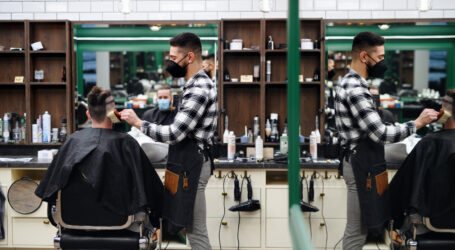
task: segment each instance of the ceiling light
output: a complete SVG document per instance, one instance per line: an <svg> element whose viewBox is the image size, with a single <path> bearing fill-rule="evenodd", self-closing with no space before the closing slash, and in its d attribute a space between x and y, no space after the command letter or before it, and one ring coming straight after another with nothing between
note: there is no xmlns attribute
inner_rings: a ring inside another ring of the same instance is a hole
<svg viewBox="0 0 455 250"><path fill-rule="evenodd" d="M120 0L119 3L119 11L124 14L129 14L131 11L131 1L129 0Z"/></svg>
<svg viewBox="0 0 455 250"><path fill-rule="evenodd" d="M154 25L150 26L150 29L153 31L159 31L161 28L162 27L157 25Z"/></svg>
<svg viewBox="0 0 455 250"><path fill-rule="evenodd" d="M386 30L390 28L390 25L386 24L381 24L383 25L378 25L378 27L382 30Z"/></svg>
<svg viewBox="0 0 455 250"><path fill-rule="evenodd" d="M431 4L432 0L417 0L418 6L419 11L425 12L429 10L430 8L431 10Z"/></svg>
<svg viewBox="0 0 455 250"><path fill-rule="evenodd" d="M267 13L271 11L270 4L270 0L261 0L260 7L260 11L265 12L263 13Z"/></svg>

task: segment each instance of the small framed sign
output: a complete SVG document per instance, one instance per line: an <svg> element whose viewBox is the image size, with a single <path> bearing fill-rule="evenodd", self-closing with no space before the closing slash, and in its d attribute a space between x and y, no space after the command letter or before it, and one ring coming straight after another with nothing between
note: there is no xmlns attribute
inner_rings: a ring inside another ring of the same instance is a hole
<svg viewBox="0 0 455 250"><path fill-rule="evenodd" d="M24 76L15 76L14 83L23 83L24 81Z"/></svg>
<svg viewBox="0 0 455 250"><path fill-rule="evenodd" d="M34 76L35 80L39 81L38 82L44 79L44 71L42 70L35 70L34 72Z"/></svg>

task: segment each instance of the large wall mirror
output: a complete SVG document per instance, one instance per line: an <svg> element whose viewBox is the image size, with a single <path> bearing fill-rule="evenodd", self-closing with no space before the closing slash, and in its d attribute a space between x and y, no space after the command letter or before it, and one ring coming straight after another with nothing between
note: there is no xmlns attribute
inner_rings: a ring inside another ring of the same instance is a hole
<svg viewBox="0 0 455 250"><path fill-rule="evenodd" d="M336 21L326 21L326 53L327 67L326 71L329 82L328 87L335 86L350 69L352 39L358 33L364 31L371 31L382 35L386 40L385 48L386 52L385 60L388 68L383 79L367 79L371 84L372 88L377 88L381 96L381 106L394 114L395 121L402 122L417 118L423 108L433 105L437 106L446 90L455 88L454 73L455 65L453 59L455 55L455 23L434 21L430 22L385 22L371 21L367 23L356 23Z"/></svg>
<svg viewBox="0 0 455 250"><path fill-rule="evenodd" d="M169 39L182 32L193 32L201 38L203 52L203 56L211 57L207 62L216 62L217 55L218 23L196 23L178 22L176 23L150 23L124 24L116 23L112 24L98 23L75 23L73 27L76 73L76 130L90 125L85 115L86 105L86 96L93 86L99 86L105 89L109 89L114 94L117 109L128 107L133 107L140 116L147 110L156 106L156 90L165 84L170 86L173 94L178 94L181 90L185 79L172 78L165 70L169 52ZM212 76L217 77L214 71Z"/></svg>

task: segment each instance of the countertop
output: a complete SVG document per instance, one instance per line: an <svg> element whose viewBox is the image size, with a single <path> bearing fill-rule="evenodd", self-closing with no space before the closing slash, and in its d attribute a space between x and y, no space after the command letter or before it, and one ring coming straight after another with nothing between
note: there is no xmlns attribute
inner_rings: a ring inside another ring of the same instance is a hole
<svg viewBox="0 0 455 250"><path fill-rule="evenodd" d="M246 169L287 169L287 165L282 163L278 163L271 161L264 162L260 163L250 162L230 162L221 159L220 161L215 163L215 167L219 169L231 169L235 168ZM38 161L36 156L17 156L5 155L0 157L9 158L17 158L30 157L33 159L28 162L13 161L7 162L0 161L0 168L47 168L50 164L50 162L42 162ZM333 160L319 159L314 162L309 162L301 163L300 166L303 169L334 169L334 170L338 168L338 160ZM165 168L165 163L154 163L153 166L158 169L162 169ZM388 169L398 169L399 164L388 164Z"/></svg>

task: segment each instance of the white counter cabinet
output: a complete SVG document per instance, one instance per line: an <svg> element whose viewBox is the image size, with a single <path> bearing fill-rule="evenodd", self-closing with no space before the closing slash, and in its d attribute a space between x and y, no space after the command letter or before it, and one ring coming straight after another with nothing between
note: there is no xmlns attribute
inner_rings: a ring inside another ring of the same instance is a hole
<svg viewBox="0 0 455 250"><path fill-rule="evenodd" d="M206 189L207 209L207 225L210 239L213 249L219 249L219 242L221 238L221 249L232 250L237 249L237 233L239 227L239 234L240 249L250 250L277 249L292 249L292 245L288 225L288 198L287 175L286 169L273 169L256 168L252 169L232 169L238 177L240 182L245 174L251 177L253 188L253 199L261 201L261 210L253 212L240 212L240 227L237 226L239 213L229 211L228 208L238 203L234 199L234 178L223 179L225 175L231 173L229 169L216 169ZM331 250L342 237L346 221L346 188L343 178L336 179L337 171L332 169L327 171L328 179L324 179L327 170L315 170L318 176L314 181L315 194L313 204L321 210L314 214L304 213L307 225L311 224L312 239L316 249L324 249L327 240L327 248ZM6 238L0 241L0 249L52 249L52 240L57 230L48 221L46 212L47 204L43 203L37 211L28 215L23 215L15 212L6 201L4 226L6 231ZM0 168L0 185L6 197L9 186L15 181L26 175L38 182L45 172L45 168ZM179 244L171 241L167 249L190 249L189 244ZM245 179L242 191L242 202L247 200L247 188ZM159 176L164 180L164 169L157 169ZM304 182L304 198L307 202L307 188ZM309 177L313 170L305 170L305 175ZM223 180L225 180L224 187L225 197L223 193ZM391 178L395 171L390 171ZM367 245L364 249L371 249ZM341 244L336 248L341 249ZM386 250L385 246L379 247ZM225 216L222 222L223 212ZM372 249L378 249L375 245Z"/></svg>

